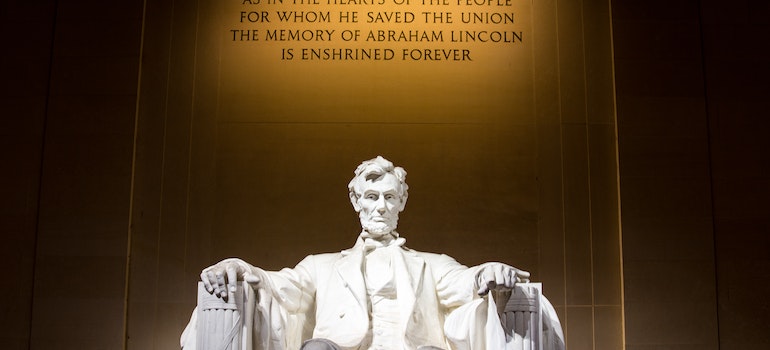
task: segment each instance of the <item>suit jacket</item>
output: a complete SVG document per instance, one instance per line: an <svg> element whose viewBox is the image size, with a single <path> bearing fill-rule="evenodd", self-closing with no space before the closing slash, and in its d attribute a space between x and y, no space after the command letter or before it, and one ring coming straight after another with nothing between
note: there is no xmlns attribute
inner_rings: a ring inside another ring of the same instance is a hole
<svg viewBox="0 0 770 350"><path fill-rule="evenodd" d="M243 288L246 295L241 350L274 350L299 349L301 341L312 337L330 339L346 349L358 349L369 331L369 303L364 280L363 267L364 251L363 242L360 237L355 246L341 252L308 256L295 267L273 272L258 270L262 275L262 288L255 290L247 286ZM515 341L507 337L503 332L495 303L491 295L482 299L476 294L475 279L478 271L491 263L468 268L446 255L419 252L404 248L397 248L400 252L393 261L401 323L400 333L408 350L424 345L456 350L515 349ZM547 350L564 350L564 338L556 312L547 299L543 296L543 348ZM180 340L184 350L195 350L198 328L197 312L195 310Z"/></svg>
<svg viewBox="0 0 770 350"><path fill-rule="evenodd" d="M329 339L346 349L357 349L366 336L369 328L369 303L362 270L364 255L363 242L360 237L355 247L341 252L308 256L294 268L273 272L265 272L274 298L289 314L299 314L304 316L304 333L308 335L312 329L312 337ZM444 318L452 309L479 297L475 294L474 280L477 269L463 266L447 255L420 252L405 248L398 248L401 254L396 254L393 260L397 289L397 299L400 311L400 333L409 349L427 344L448 349L443 330Z"/></svg>

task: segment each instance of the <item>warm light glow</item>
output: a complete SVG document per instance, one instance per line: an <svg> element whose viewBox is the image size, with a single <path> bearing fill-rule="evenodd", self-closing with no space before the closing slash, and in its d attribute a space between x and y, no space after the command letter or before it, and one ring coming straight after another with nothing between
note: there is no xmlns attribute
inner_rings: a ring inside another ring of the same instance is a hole
<svg viewBox="0 0 770 350"><path fill-rule="evenodd" d="M220 70L221 106L220 115L228 120L257 122L456 122L469 123L506 121L518 123L532 117L531 103L533 82L531 2L519 0L470 1L462 0L285 0L269 4L264 1L258 5L245 5L232 1L218 17L216 34L221 46L221 66L209 68Z"/></svg>

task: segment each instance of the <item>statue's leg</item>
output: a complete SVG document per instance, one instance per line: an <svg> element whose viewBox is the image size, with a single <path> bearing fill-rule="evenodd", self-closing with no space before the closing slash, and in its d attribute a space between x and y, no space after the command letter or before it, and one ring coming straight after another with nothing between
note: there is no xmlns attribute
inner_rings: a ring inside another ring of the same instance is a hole
<svg viewBox="0 0 770 350"><path fill-rule="evenodd" d="M305 341L299 350L341 350L341 348L335 343L327 339L319 338L310 339Z"/></svg>

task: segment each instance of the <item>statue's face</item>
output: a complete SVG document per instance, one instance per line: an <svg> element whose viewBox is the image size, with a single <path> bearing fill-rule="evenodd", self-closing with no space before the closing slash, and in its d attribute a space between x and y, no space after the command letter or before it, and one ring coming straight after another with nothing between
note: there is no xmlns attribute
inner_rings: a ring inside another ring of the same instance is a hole
<svg viewBox="0 0 770 350"><path fill-rule="evenodd" d="M387 234L396 229L397 225L399 212L403 209L403 202L401 197L398 192L399 182L395 175L389 173L384 176L374 181L366 181L361 183L361 196L356 200L360 208L359 215L362 228L374 236L379 236Z"/></svg>

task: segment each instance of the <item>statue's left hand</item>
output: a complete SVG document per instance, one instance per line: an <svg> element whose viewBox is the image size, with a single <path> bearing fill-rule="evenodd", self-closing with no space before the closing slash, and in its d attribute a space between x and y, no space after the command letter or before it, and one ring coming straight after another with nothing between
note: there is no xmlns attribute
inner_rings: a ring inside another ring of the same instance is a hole
<svg viewBox="0 0 770 350"><path fill-rule="evenodd" d="M502 263L488 263L476 274L476 281L477 293L481 296L486 295L491 289L513 289L516 283L524 283L529 282L530 273Z"/></svg>

